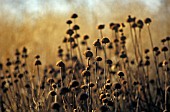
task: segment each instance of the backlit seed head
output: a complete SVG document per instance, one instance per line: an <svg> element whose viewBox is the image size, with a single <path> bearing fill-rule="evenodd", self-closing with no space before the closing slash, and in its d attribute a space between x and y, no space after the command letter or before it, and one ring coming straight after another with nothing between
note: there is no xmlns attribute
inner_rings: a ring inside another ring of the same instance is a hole
<svg viewBox="0 0 170 112"><path fill-rule="evenodd" d="M144 20L146 25L147 23L148 25L152 22L150 18L147 18Z"/></svg>
<svg viewBox="0 0 170 112"><path fill-rule="evenodd" d="M105 26L106 25L102 24L98 26L98 29L101 30L105 28Z"/></svg>
<svg viewBox="0 0 170 112"><path fill-rule="evenodd" d="M122 71L118 71L117 74L120 78L124 76L124 73Z"/></svg>
<svg viewBox="0 0 170 112"><path fill-rule="evenodd" d="M145 49L145 54L149 53L149 49Z"/></svg>
<svg viewBox="0 0 170 112"><path fill-rule="evenodd" d="M83 101L86 100L87 100L88 96L88 94L86 93L80 93L79 100Z"/></svg>
<svg viewBox="0 0 170 112"><path fill-rule="evenodd" d="M104 45L105 44L110 42L109 38L105 37L104 38L103 37L101 41Z"/></svg>
<svg viewBox="0 0 170 112"><path fill-rule="evenodd" d="M106 62L108 65L112 65L112 63L113 63L111 59L107 59Z"/></svg>
<svg viewBox="0 0 170 112"><path fill-rule="evenodd" d="M48 78L47 81L48 84L53 84L55 82L53 78Z"/></svg>
<svg viewBox="0 0 170 112"><path fill-rule="evenodd" d="M114 87L114 89L121 89L121 84L117 82L113 85Z"/></svg>
<svg viewBox="0 0 170 112"><path fill-rule="evenodd" d="M91 88L95 86L95 84L91 82L90 81L89 87L91 87Z"/></svg>
<svg viewBox="0 0 170 112"><path fill-rule="evenodd" d="M69 91L70 93L70 89L66 87L64 87L60 89L60 95L64 95L68 93Z"/></svg>
<svg viewBox="0 0 170 112"><path fill-rule="evenodd" d="M90 71L86 70L85 70L80 74L84 77L88 77L92 75L91 74Z"/></svg>
<svg viewBox="0 0 170 112"><path fill-rule="evenodd" d="M78 16L75 12L74 14L72 14L71 18L75 19L79 17Z"/></svg>
<svg viewBox="0 0 170 112"><path fill-rule="evenodd" d="M98 56L94 59L97 61L102 61L102 57Z"/></svg>
<svg viewBox="0 0 170 112"><path fill-rule="evenodd" d="M76 34L75 33L74 38L76 38L76 39L80 37L80 34Z"/></svg>
<svg viewBox="0 0 170 112"><path fill-rule="evenodd" d="M60 103L54 102L51 104L51 109L55 109L54 110L60 111L60 107L62 107L58 104Z"/></svg>
<svg viewBox="0 0 170 112"><path fill-rule="evenodd" d="M98 39L94 41L93 44L95 47L100 47L101 46L100 39Z"/></svg>
<svg viewBox="0 0 170 112"><path fill-rule="evenodd" d="M72 29L68 29L66 33L71 36L75 33L73 31Z"/></svg>
<svg viewBox="0 0 170 112"><path fill-rule="evenodd" d="M133 22L132 21L132 19L131 15L129 15L126 21L129 23Z"/></svg>
<svg viewBox="0 0 170 112"><path fill-rule="evenodd" d="M53 96L57 95L56 91L52 90L49 92L49 95Z"/></svg>
<svg viewBox="0 0 170 112"><path fill-rule="evenodd" d="M63 61L61 60L57 62L56 65L57 66L63 68L65 67L65 65Z"/></svg>
<svg viewBox="0 0 170 112"><path fill-rule="evenodd" d="M73 30L79 30L80 29L79 25L74 25L73 28Z"/></svg>
<svg viewBox="0 0 170 112"><path fill-rule="evenodd" d="M66 22L68 25L72 24L72 21L71 20L67 20Z"/></svg>
<svg viewBox="0 0 170 112"><path fill-rule="evenodd" d="M93 53L89 50L86 50L84 53L85 57L88 58L92 58L93 57Z"/></svg>

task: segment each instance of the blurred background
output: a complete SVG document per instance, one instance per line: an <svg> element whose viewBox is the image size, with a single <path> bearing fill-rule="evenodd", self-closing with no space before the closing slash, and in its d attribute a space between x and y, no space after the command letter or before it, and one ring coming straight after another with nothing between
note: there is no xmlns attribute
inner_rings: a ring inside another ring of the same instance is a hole
<svg viewBox="0 0 170 112"><path fill-rule="evenodd" d="M66 22L70 17L73 13L77 13L79 17L76 22L80 26L80 30L78 33L82 36L86 34L90 36L90 42L92 42L99 37L99 33L96 27L100 24L104 24L107 26L104 30L104 36L111 37L111 32L109 29L109 23L114 22L126 22L126 18L130 15L135 16L139 19L143 20L147 17L150 17L152 19L151 28L152 36L154 40L155 45L159 45L162 38L169 36L170 32L169 28L170 24L169 17L170 19L170 0L103 0L105 1L99 0L29 0L25 1L21 0L0 0L1 4L0 5L0 61L5 62L7 57L12 57L14 54L16 49L22 50L23 46L27 47L29 55L30 63L33 64L34 56L38 54L40 55L43 64L54 64L57 60L57 50L58 46L62 45L62 41L64 37L68 28ZM146 27L142 33L143 43L146 47L150 47L150 43L148 41L149 38ZM128 26L127 30L125 33L128 39L129 33ZM130 45L128 40L129 49L131 49Z"/></svg>

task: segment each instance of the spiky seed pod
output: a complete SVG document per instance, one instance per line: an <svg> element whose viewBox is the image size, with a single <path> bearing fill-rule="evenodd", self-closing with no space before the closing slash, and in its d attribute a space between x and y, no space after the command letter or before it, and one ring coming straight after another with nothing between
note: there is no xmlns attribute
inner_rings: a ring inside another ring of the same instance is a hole
<svg viewBox="0 0 170 112"><path fill-rule="evenodd" d="M52 90L49 92L49 95L53 96L57 95L56 91Z"/></svg>
<svg viewBox="0 0 170 112"><path fill-rule="evenodd" d="M118 71L117 74L120 78L124 76L124 73L122 71Z"/></svg>
<svg viewBox="0 0 170 112"><path fill-rule="evenodd" d="M95 47L100 47L101 46L100 39L98 39L94 41L93 44Z"/></svg>
<svg viewBox="0 0 170 112"><path fill-rule="evenodd" d="M76 13L73 13L71 17L71 18L75 19L79 17L78 16Z"/></svg>
<svg viewBox="0 0 170 112"><path fill-rule="evenodd" d="M76 80L72 80L69 85L70 85L70 88L74 88L79 86L79 82Z"/></svg>
<svg viewBox="0 0 170 112"><path fill-rule="evenodd" d="M70 93L70 89L66 87L63 87L61 88L59 93L61 94L59 95L64 95L68 93L69 91Z"/></svg>
<svg viewBox="0 0 170 112"><path fill-rule="evenodd" d="M96 56L95 60L98 61L102 61L102 57L98 56Z"/></svg>
<svg viewBox="0 0 170 112"><path fill-rule="evenodd" d="M66 67L65 66L64 62L61 60L57 62L56 65L57 66L61 67L62 68Z"/></svg>
<svg viewBox="0 0 170 112"><path fill-rule="evenodd" d="M91 74L90 71L86 70L85 70L80 74L84 77L88 77L92 75Z"/></svg>
<svg viewBox="0 0 170 112"><path fill-rule="evenodd" d="M121 89L121 84L117 82L113 85L114 87L114 89Z"/></svg>
<svg viewBox="0 0 170 112"><path fill-rule="evenodd" d="M162 49L163 52L167 52L168 51L168 47L164 46Z"/></svg>
<svg viewBox="0 0 170 112"><path fill-rule="evenodd" d="M54 102L51 104L51 109L55 109L54 110L60 111L60 107L62 107L58 104L60 103Z"/></svg>
<svg viewBox="0 0 170 112"><path fill-rule="evenodd" d="M150 24L152 22L150 18L147 18L144 20L145 24Z"/></svg>
<svg viewBox="0 0 170 112"><path fill-rule="evenodd" d="M88 58L92 58L93 57L93 53L89 50L86 50L84 53L85 57Z"/></svg>
<svg viewBox="0 0 170 112"><path fill-rule="evenodd" d="M74 25L73 28L73 30L79 30L80 29L79 25Z"/></svg>
<svg viewBox="0 0 170 112"><path fill-rule="evenodd" d="M66 22L68 25L72 24L72 21L71 20L67 20Z"/></svg>
<svg viewBox="0 0 170 112"><path fill-rule="evenodd" d="M38 58L35 62L35 66L41 65L41 62Z"/></svg>
<svg viewBox="0 0 170 112"><path fill-rule="evenodd" d="M80 100L82 101L87 100L88 96L88 94L86 93L81 93L79 97L79 101Z"/></svg>
<svg viewBox="0 0 170 112"><path fill-rule="evenodd" d="M98 29L101 30L105 28L105 25L103 24L99 25L98 24Z"/></svg>
<svg viewBox="0 0 170 112"><path fill-rule="evenodd" d="M110 42L109 38L105 37L103 38L102 38L101 42L104 44L106 44Z"/></svg>
<svg viewBox="0 0 170 112"><path fill-rule="evenodd" d="M67 34L71 36L74 34L74 33L72 29L68 29L66 33Z"/></svg>

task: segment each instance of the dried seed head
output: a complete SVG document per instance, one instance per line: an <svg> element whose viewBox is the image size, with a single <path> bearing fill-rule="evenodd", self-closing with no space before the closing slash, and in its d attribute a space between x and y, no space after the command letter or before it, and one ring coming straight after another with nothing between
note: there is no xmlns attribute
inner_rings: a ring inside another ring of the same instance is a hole
<svg viewBox="0 0 170 112"><path fill-rule="evenodd" d="M88 87L87 85L82 85L80 88L85 90L89 88Z"/></svg>
<svg viewBox="0 0 170 112"><path fill-rule="evenodd" d="M57 62L56 65L62 68L66 67L65 66L64 62L61 60Z"/></svg>
<svg viewBox="0 0 170 112"><path fill-rule="evenodd" d="M71 20L67 20L66 22L68 25L72 24L72 21Z"/></svg>
<svg viewBox="0 0 170 112"><path fill-rule="evenodd" d="M137 22L137 26L141 29L143 28L144 24L142 20L138 20Z"/></svg>
<svg viewBox="0 0 170 112"><path fill-rule="evenodd" d="M51 109L55 109L54 110L60 111L60 107L62 107L58 104L60 103L54 102L51 104Z"/></svg>
<svg viewBox="0 0 170 112"><path fill-rule="evenodd" d="M41 65L41 62L38 58L35 62L35 66Z"/></svg>
<svg viewBox="0 0 170 112"><path fill-rule="evenodd" d="M103 24L102 24L98 26L99 31L100 30L104 29L105 25Z"/></svg>
<svg viewBox="0 0 170 112"><path fill-rule="evenodd" d="M72 29L68 29L66 33L71 36L75 33L73 31Z"/></svg>
<svg viewBox="0 0 170 112"><path fill-rule="evenodd" d="M58 88L57 87L57 86L54 82L52 85L53 90L54 89Z"/></svg>
<svg viewBox="0 0 170 112"><path fill-rule="evenodd" d="M76 39L80 37L80 33L79 35L78 33L74 35L74 39L75 37Z"/></svg>
<svg viewBox="0 0 170 112"><path fill-rule="evenodd" d="M66 87L64 87L60 89L60 95L64 95L68 93L69 91L70 93L70 89Z"/></svg>
<svg viewBox="0 0 170 112"><path fill-rule="evenodd" d="M98 56L94 59L97 61L102 61L102 57Z"/></svg>
<svg viewBox="0 0 170 112"><path fill-rule="evenodd" d="M79 25L74 25L73 28L73 30L79 30L80 29Z"/></svg>
<svg viewBox="0 0 170 112"><path fill-rule="evenodd" d="M22 79L23 78L23 74L21 72L18 76L18 78Z"/></svg>
<svg viewBox="0 0 170 112"><path fill-rule="evenodd" d="M110 89L111 89L112 84L110 83L106 83L105 85L105 89L109 90Z"/></svg>
<svg viewBox="0 0 170 112"><path fill-rule="evenodd" d="M70 85L70 88L74 88L78 86L79 86L79 82L76 80L72 80L69 85Z"/></svg>
<svg viewBox="0 0 170 112"><path fill-rule="evenodd" d="M104 98L106 98L106 95L104 94L100 94L99 99L102 100Z"/></svg>
<svg viewBox="0 0 170 112"><path fill-rule="evenodd" d="M162 49L163 52L167 52L168 51L168 47L164 46Z"/></svg>
<svg viewBox="0 0 170 112"><path fill-rule="evenodd" d="M56 91L52 90L49 92L49 95L53 96L57 95Z"/></svg>
<svg viewBox="0 0 170 112"><path fill-rule="evenodd" d="M94 83L90 82L89 87L93 88L95 85Z"/></svg>
<svg viewBox="0 0 170 112"><path fill-rule="evenodd" d="M113 85L114 87L114 89L121 89L121 84L117 82Z"/></svg>
<svg viewBox="0 0 170 112"><path fill-rule="evenodd" d="M146 24L148 25L152 22L150 18L146 18L145 20L145 24Z"/></svg>
<svg viewBox="0 0 170 112"><path fill-rule="evenodd" d="M68 39L65 37L64 36L63 43L66 43Z"/></svg>
<svg viewBox="0 0 170 112"><path fill-rule="evenodd" d="M80 100L82 101L87 100L88 96L88 94L86 93L81 93L79 97L79 101Z"/></svg>
<svg viewBox="0 0 170 112"><path fill-rule="evenodd" d="M48 84L53 84L55 82L53 78L48 78L47 81Z"/></svg>
<svg viewBox="0 0 170 112"><path fill-rule="evenodd" d="M149 53L149 49L145 49L145 54Z"/></svg>
<svg viewBox="0 0 170 112"><path fill-rule="evenodd" d="M93 53L89 50L86 50L84 53L85 57L88 58L92 58L93 57Z"/></svg>
<svg viewBox="0 0 170 112"><path fill-rule="evenodd" d="M88 77L92 75L91 74L90 71L86 70L85 70L80 74L84 77Z"/></svg>
<svg viewBox="0 0 170 112"><path fill-rule="evenodd" d="M107 47L109 48L107 49L113 49L113 44L114 43L110 42Z"/></svg>
<svg viewBox="0 0 170 112"><path fill-rule="evenodd" d="M124 76L124 73L122 71L118 71L117 74L120 78Z"/></svg>
<svg viewBox="0 0 170 112"><path fill-rule="evenodd" d="M41 57L38 55L36 55L35 58L38 59Z"/></svg>
<svg viewBox="0 0 170 112"><path fill-rule="evenodd" d="M154 51L156 52L160 49L158 47L154 47L153 50Z"/></svg>
<svg viewBox="0 0 170 112"><path fill-rule="evenodd" d="M98 39L94 41L93 44L95 47L100 47L101 46L100 39Z"/></svg>
<svg viewBox="0 0 170 112"><path fill-rule="evenodd" d="M168 37L170 36L166 37L166 41L170 41L170 37Z"/></svg>
<svg viewBox="0 0 170 112"><path fill-rule="evenodd" d="M134 22L132 25L132 28L136 28L137 26L136 22L135 24Z"/></svg>
<svg viewBox="0 0 170 112"><path fill-rule="evenodd" d="M89 36L88 35L84 35L83 38L84 40L88 40L89 38Z"/></svg>
<svg viewBox="0 0 170 112"><path fill-rule="evenodd" d="M73 14L72 14L71 18L75 19L79 16L75 13Z"/></svg>
<svg viewBox="0 0 170 112"><path fill-rule="evenodd" d="M106 62L108 65L112 65L112 63L113 63L111 59L107 59Z"/></svg>
<svg viewBox="0 0 170 112"><path fill-rule="evenodd" d="M131 15L129 15L126 21L129 23L133 22L132 21L132 19Z"/></svg>
<svg viewBox="0 0 170 112"><path fill-rule="evenodd" d="M101 40L103 44L109 43L110 42L109 38L105 37L103 38L101 39L103 40Z"/></svg>
<svg viewBox="0 0 170 112"><path fill-rule="evenodd" d="M113 22L109 24L110 29L112 29L115 24Z"/></svg>

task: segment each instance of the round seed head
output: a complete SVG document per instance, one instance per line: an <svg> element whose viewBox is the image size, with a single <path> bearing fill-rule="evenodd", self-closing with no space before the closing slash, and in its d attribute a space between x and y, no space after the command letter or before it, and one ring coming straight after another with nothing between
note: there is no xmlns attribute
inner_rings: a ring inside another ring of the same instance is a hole
<svg viewBox="0 0 170 112"><path fill-rule="evenodd" d="M68 93L69 91L70 93L70 89L66 87L64 87L60 89L60 95L64 95Z"/></svg>
<svg viewBox="0 0 170 112"><path fill-rule="evenodd" d="M101 40L103 44L109 43L110 41L107 37L103 37L105 38L101 38L103 39Z"/></svg>
<svg viewBox="0 0 170 112"><path fill-rule="evenodd" d="M36 55L35 58L38 59L41 57L38 55Z"/></svg>
<svg viewBox="0 0 170 112"><path fill-rule="evenodd" d="M149 53L149 49L145 49L145 54Z"/></svg>
<svg viewBox="0 0 170 112"><path fill-rule="evenodd" d="M89 50L86 50L84 53L85 57L88 58L92 58L93 57L93 53Z"/></svg>
<svg viewBox="0 0 170 112"><path fill-rule="evenodd" d="M97 56L95 60L98 61L102 61L102 57L98 56Z"/></svg>
<svg viewBox="0 0 170 112"><path fill-rule="evenodd" d="M163 52L167 52L168 51L168 47L164 46L162 49Z"/></svg>
<svg viewBox="0 0 170 112"><path fill-rule="evenodd" d="M121 84L117 82L114 84L114 89L121 89Z"/></svg>
<svg viewBox="0 0 170 112"><path fill-rule="evenodd" d="M18 76L18 78L21 78L19 79L23 78L23 74L21 72Z"/></svg>
<svg viewBox="0 0 170 112"><path fill-rule="evenodd" d="M137 26L141 29L143 28L144 24L142 20L138 20L137 22Z"/></svg>
<svg viewBox="0 0 170 112"><path fill-rule="evenodd" d="M52 85L53 90L54 89L58 88L57 87L57 86L54 82Z"/></svg>
<svg viewBox="0 0 170 112"><path fill-rule="evenodd" d="M64 36L63 43L66 43L68 39L65 37Z"/></svg>
<svg viewBox="0 0 170 112"><path fill-rule="evenodd" d="M48 84L53 84L55 82L53 78L48 78L47 81Z"/></svg>
<svg viewBox="0 0 170 112"><path fill-rule="evenodd" d="M111 30L115 24L114 23L110 23L109 25Z"/></svg>
<svg viewBox="0 0 170 112"><path fill-rule="evenodd" d="M113 63L111 59L107 59L106 62L108 65L112 65L112 63Z"/></svg>
<svg viewBox="0 0 170 112"><path fill-rule="evenodd" d="M53 109L59 111L60 110L60 106L59 103L55 102L54 101L51 105L51 109Z"/></svg>
<svg viewBox="0 0 170 112"><path fill-rule="evenodd" d="M117 74L120 78L124 76L124 73L122 71L118 71Z"/></svg>
<svg viewBox="0 0 170 112"><path fill-rule="evenodd" d="M73 14L72 14L71 18L75 19L79 16L75 13Z"/></svg>
<svg viewBox="0 0 170 112"><path fill-rule="evenodd" d="M81 93L79 97L79 101L80 100L82 101L87 100L88 96L88 94L86 93Z"/></svg>
<svg viewBox="0 0 170 112"><path fill-rule="evenodd" d="M79 30L81 28L77 25L74 25L73 28L73 30Z"/></svg>
<svg viewBox="0 0 170 112"><path fill-rule="evenodd" d="M125 41L126 40L126 36L123 35L119 38L123 41Z"/></svg>
<svg viewBox="0 0 170 112"><path fill-rule="evenodd" d="M135 24L134 22L132 25L132 28L136 28L137 26L136 22Z"/></svg>
<svg viewBox="0 0 170 112"><path fill-rule="evenodd" d="M104 29L105 25L103 24L102 24L98 26L99 31L100 30Z"/></svg>
<svg viewBox="0 0 170 112"><path fill-rule="evenodd" d="M88 35L84 35L83 38L84 40L88 40L89 38L89 36Z"/></svg>
<svg viewBox="0 0 170 112"><path fill-rule="evenodd" d="M100 47L101 46L100 39L98 39L94 41L93 44L95 47Z"/></svg>
<svg viewBox="0 0 170 112"><path fill-rule="evenodd" d="M22 52L25 53L27 53L27 48L25 47L24 46Z"/></svg>
<svg viewBox="0 0 170 112"><path fill-rule="evenodd" d="M52 89L49 93L49 95L54 96L58 94L53 90Z"/></svg>
<svg viewBox="0 0 170 112"><path fill-rule="evenodd" d="M146 18L145 20L145 24L149 24L148 25L152 22L150 18Z"/></svg>
<svg viewBox="0 0 170 112"><path fill-rule="evenodd" d="M88 77L92 75L91 74L90 71L86 70L85 70L80 74L84 77Z"/></svg>
<svg viewBox="0 0 170 112"><path fill-rule="evenodd" d="M66 22L68 25L72 24L72 21L71 20L67 20Z"/></svg>
<svg viewBox="0 0 170 112"><path fill-rule="evenodd" d="M154 51L156 52L160 49L158 47L154 47L153 50Z"/></svg>
<svg viewBox="0 0 170 112"><path fill-rule="evenodd" d="M95 86L95 84L91 82L90 81L89 87L91 87L91 88Z"/></svg>
<svg viewBox="0 0 170 112"><path fill-rule="evenodd" d="M99 99L102 100L104 98L106 98L106 95L104 94L100 94Z"/></svg>
<svg viewBox="0 0 170 112"><path fill-rule="evenodd" d="M72 29L68 29L66 33L71 36L75 33L73 31Z"/></svg>
<svg viewBox="0 0 170 112"><path fill-rule="evenodd" d="M78 86L79 86L79 82L76 80L72 80L70 83L70 88L74 88Z"/></svg>
<svg viewBox="0 0 170 112"><path fill-rule="evenodd" d="M73 37L69 37L68 42L74 42L74 38Z"/></svg>
<svg viewBox="0 0 170 112"><path fill-rule="evenodd" d="M106 83L105 88L106 89L108 90L111 89L112 84L110 83Z"/></svg>
<svg viewBox="0 0 170 112"><path fill-rule="evenodd" d="M107 49L112 49L113 48L113 44L114 43L110 42L107 47L109 48Z"/></svg>
<svg viewBox="0 0 170 112"><path fill-rule="evenodd" d="M131 15L129 15L126 21L129 23L133 22L132 21L132 19Z"/></svg>
<svg viewBox="0 0 170 112"><path fill-rule="evenodd" d="M38 58L35 62L35 66L41 65L41 62Z"/></svg>
<svg viewBox="0 0 170 112"><path fill-rule="evenodd" d="M64 62L61 60L57 62L56 65L62 68L66 67L65 66Z"/></svg>
<svg viewBox="0 0 170 112"><path fill-rule="evenodd" d="M76 39L80 37L80 34L76 34L75 33L74 38L76 38Z"/></svg>

